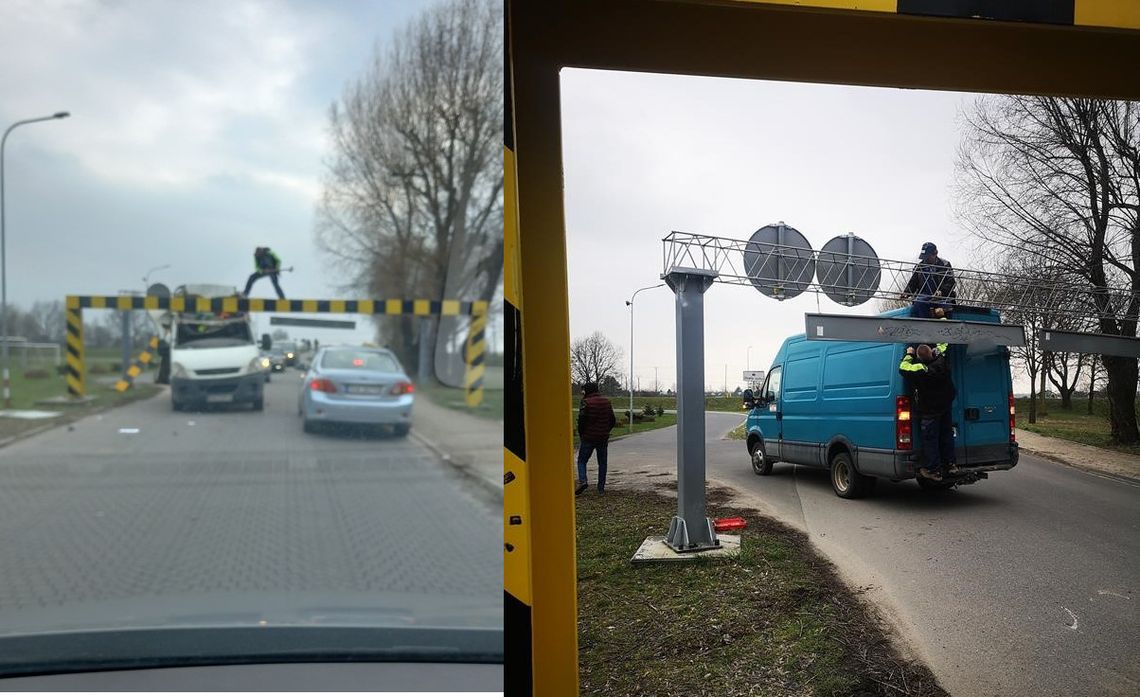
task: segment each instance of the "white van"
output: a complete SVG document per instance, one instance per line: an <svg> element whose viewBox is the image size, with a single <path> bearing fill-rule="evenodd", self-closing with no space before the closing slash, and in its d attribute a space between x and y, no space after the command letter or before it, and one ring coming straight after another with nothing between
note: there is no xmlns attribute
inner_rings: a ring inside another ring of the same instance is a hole
<svg viewBox="0 0 1140 697"><path fill-rule="evenodd" d="M219 314L188 312L168 313L162 318L162 326L167 327L170 350L170 377L172 404L175 411L217 403L249 403L255 411L262 411L265 376L265 365L254 338L249 316L244 313ZM183 286L175 290L175 294L187 297L234 297L237 293L236 287L200 284Z"/></svg>

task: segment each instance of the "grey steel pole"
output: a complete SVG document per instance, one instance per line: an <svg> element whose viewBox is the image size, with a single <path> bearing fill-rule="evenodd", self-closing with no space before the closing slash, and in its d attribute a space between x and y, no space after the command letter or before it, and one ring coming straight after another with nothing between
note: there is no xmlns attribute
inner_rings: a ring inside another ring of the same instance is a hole
<svg viewBox="0 0 1140 697"><path fill-rule="evenodd" d="M130 363L131 357L131 319L129 310L122 310L121 315L122 343L122 357L121 370L125 372Z"/></svg>
<svg viewBox="0 0 1140 697"><path fill-rule="evenodd" d="M705 509L705 438L703 294L718 275L712 271L673 268L663 277L676 296L677 409L678 513L672 518L665 543L676 552L688 552L719 547L719 543Z"/></svg>
<svg viewBox="0 0 1140 697"><path fill-rule="evenodd" d="M0 337L2 337L2 353L3 369L2 374L4 405L6 409L11 409L9 339L7 325L6 278L6 250L4 157L7 136L12 130L19 126L37 122L65 118L69 116L69 112L58 112L50 116L23 120L15 122L7 128L0 140Z"/></svg>
<svg viewBox="0 0 1140 697"><path fill-rule="evenodd" d="M853 262L854 240L854 233L849 232L846 239L847 249L846 272L847 297L849 302L854 302L854 269Z"/></svg>
<svg viewBox="0 0 1140 697"><path fill-rule="evenodd" d="M429 347L429 317L421 317L419 329L419 345L418 360L419 366L417 378L422 385L426 385L430 376L429 373L429 365L431 357Z"/></svg>

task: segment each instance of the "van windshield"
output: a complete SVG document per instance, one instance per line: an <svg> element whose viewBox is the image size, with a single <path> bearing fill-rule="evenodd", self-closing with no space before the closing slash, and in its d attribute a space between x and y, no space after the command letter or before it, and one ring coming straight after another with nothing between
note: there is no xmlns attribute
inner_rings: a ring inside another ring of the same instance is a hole
<svg viewBox="0 0 1140 697"><path fill-rule="evenodd" d="M178 324L175 346L179 348L212 348L248 345L253 343L253 339L248 323L244 319L223 323L217 321L187 322Z"/></svg>

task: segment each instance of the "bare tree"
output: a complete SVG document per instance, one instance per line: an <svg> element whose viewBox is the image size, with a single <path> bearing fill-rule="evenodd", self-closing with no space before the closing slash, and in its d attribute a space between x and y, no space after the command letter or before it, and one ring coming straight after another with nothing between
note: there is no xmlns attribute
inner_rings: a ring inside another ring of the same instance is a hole
<svg viewBox="0 0 1140 697"><path fill-rule="evenodd" d="M1086 354L1065 352L1061 353L1046 352L1045 357L1045 372L1049 381L1057 389L1061 399L1061 409L1067 411L1072 409L1072 397L1084 372L1088 369L1093 354Z"/></svg>
<svg viewBox="0 0 1140 697"><path fill-rule="evenodd" d="M1097 385L1101 383L1106 376L1103 363L1096 354L1089 356L1088 382L1086 387L1087 391L1087 414L1092 415L1094 411L1093 407Z"/></svg>
<svg viewBox="0 0 1140 697"><path fill-rule="evenodd" d="M1140 107L1135 103L1088 99L1002 96L980 98L966 116L967 130L959 151L959 211L963 222L996 252L1041 258L1077 282L1090 303L1098 332L1135 337L1140 301ZM1137 359L1105 355L1102 359L1107 372L1112 437L1116 443L1140 443L1135 410L1138 372ZM1126 286L1133 292L1128 302L1114 303L1105 289L1116 286Z"/></svg>
<svg viewBox="0 0 1140 697"><path fill-rule="evenodd" d="M452 0L430 10L399 35L386 55L377 54L365 75L347 88L341 100L329 109L334 151L318 212L317 243L346 278L342 289L383 297L443 299L447 291L463 300L491 299L503 271L501 130L503 117L502 4L493 0ZM379 329L406 365L418 366L419 319L412 317L382 319Z"/></svg>
<svg viewBox="0 0 1140 697"><path fill-rule="evenodd" d="M571 345L570 358L572 377L575 384L580 385L590 382L601 383L608 377L612 378L618 373L623 354L622 349L607 338L599 331L595 331L592 335L574 340Z"/></svg>

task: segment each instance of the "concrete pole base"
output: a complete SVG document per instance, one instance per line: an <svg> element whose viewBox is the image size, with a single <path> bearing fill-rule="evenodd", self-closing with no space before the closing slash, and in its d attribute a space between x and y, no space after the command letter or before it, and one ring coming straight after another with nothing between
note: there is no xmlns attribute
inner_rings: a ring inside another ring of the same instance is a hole
<svg viewBox="0 0 1140 697"><path fill-rule="evenodd" d="M720 544L714 529L712 519L705 517L704 524L705 530L696 530L694 535L690 536L687 524L684 518L675 515L670 522L669 529L664 541L669 548L679 553L695 552L718 548ZM693 541L695 537L697 541Z"/></svg>

